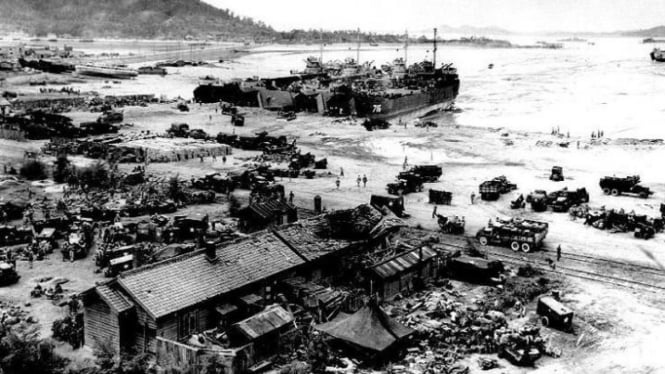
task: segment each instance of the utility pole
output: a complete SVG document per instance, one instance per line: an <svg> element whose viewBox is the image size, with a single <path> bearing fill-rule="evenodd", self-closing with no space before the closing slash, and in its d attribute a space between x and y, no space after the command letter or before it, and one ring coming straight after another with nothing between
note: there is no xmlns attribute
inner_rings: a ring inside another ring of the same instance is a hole
<svg viewBox="0 0 665 374"><path fill-rule="evenodd" d="M357 32L357 54L356 63L360 64L360 30L358 27Z"/></svg>
<svg viewBox="0 0 665 374"><path fill-rule="evenodd" d="M437 48L437 28L434 28L434 32L433 49L433 64L435 70L436 68Z"/></svg>

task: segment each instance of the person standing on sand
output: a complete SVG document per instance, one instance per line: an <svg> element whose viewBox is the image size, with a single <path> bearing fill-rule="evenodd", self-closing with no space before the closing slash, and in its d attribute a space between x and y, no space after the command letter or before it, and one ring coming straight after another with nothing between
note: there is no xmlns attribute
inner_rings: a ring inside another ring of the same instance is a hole
<svg viewBox="0 0 665 374"><path fill-rule="evenodd" d="M437 205L435 205L432 212L432 218L436 218L437 214Z"/></svg>
<svg viewBox="0 0 665 374"><path fill-rule="evenodd" d="M557 250L556 248L557 254L557 262L560 261L561 257L561 253L562 249L561 250L561 245L558 245Z"/></svg>
<svg viewBox="0 0 665 374"><path fill-rule="evenodd" d="M293 204L294 195L293 191L290 191L289 198L289 204L293 205L291 204Z"/></svg>
<svg viewBox="0 0 665 374"><path fill-rule="evenodd" d="M472 205L474 204L475 197L475 193L472 192L470 196L470 200Z"/></svg>
<svg viewBox="0 0 665 374"><path fill-rule="evenodd" d="M340 186L340 182L341 183L339 178L337 178L335 183L336 185L336 187L339 191Z"/></svg>
<svg viewBox="0 0 665 374"><path fill-rule="evenodd" d="M343 177L344 177L344 171L343 167L340 167L340 176Z"/></svg>
<svg viewBox="0 0 665 374"><path fill-rule="evenodd" d="M368 181L368 179L364 173L363 177L362 182L363 180L363 187L366 188L366 185Z"/></svg>
<svg viewBox="0 0 665 374"><path fill-rule="evenodd" d="M359 174L357 177L356 183L357 181L357 187L360 188L360 184L362 180Z"/></svg>

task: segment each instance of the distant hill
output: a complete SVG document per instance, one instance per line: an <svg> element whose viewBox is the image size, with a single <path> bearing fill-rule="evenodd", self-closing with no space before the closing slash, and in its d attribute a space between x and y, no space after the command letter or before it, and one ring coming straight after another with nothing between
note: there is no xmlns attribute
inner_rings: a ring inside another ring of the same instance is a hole
<svg viewBox="0 0 665 374"><path fill-rule="evenodd" d="M16 31L21 30L34 35L45 35L51 33L58 35L70 35L74 37L115 37L138 38L184 38L188 36L199 38L211 37L229 40L241 40L248 37L270 39L276 35L276 31L261 22L257 22L249 18L235 16L231 11L219 9L197 0L0 0L0 25L7 31Z"/></svg>
<svg viewBox="0 0 665 374"><path fill-rule="evenodd" d="M639 30L622 32L621 34L622 36L641 37L665 37L665 26L657 26L652 28Z"/></svg>

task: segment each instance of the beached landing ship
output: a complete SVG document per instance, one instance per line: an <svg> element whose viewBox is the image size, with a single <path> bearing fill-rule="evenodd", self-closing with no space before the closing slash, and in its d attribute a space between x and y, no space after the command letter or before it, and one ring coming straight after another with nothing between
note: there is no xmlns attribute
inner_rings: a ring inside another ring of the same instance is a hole
<svg viewBox="0 0 665 374"><path fill-rule="evenodd" d="M122 66L105 66L89 64L85 64L83 65L76 65L76 72L81 75L101 77L123 79L128 79L136 77L138 75L138 71L134 69L129 68Z"/></svg>
<svg viewBox="0 0 665 374"><path fill-rule="evenodd" d="M353 90L352 95L355 106L352 110L357 116L366 118L372 122L404 123L437 111L451 109L458 94L460 83L456 68L449 64L440 68L436 68L436 56L437 48L436 29L434 29L433 61L424 61L407 67L404 59L397 59L390 65L381 67L387 74L387 78L375 81L366 80L367 86L360 89Z"/></svg>
<svg viewBox="0 0 665 374"><path fill-rule="evenodd" d="M437 69L432 62L425 61L410 67L401 79L391 78L388 87L366 90L356 90L352 93L355 104L355 112L357 116L366 118L371 121L388 122L406 122L436 111L451 109L458 94L460 83L456 69L449 64Z"/></svg>

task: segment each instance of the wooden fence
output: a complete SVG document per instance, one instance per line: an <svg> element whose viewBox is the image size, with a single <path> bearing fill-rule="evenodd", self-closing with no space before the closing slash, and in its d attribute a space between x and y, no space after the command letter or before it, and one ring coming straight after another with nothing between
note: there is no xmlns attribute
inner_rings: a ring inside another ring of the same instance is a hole
<svg viewBox="0 0 665 374"><path fill-rule="evenodd" d="M218 363L223 364L223 371L219 374L234 374L244 372L250 363L249 359L253 354L253 347L249 345L243 347L231 349L218 349L214 350L205 348L199 348L160 337L157 337L157 364L164 369L166 373L174 371L192 374L199 374L208 361L213 356L218 356Z"/></svg>

